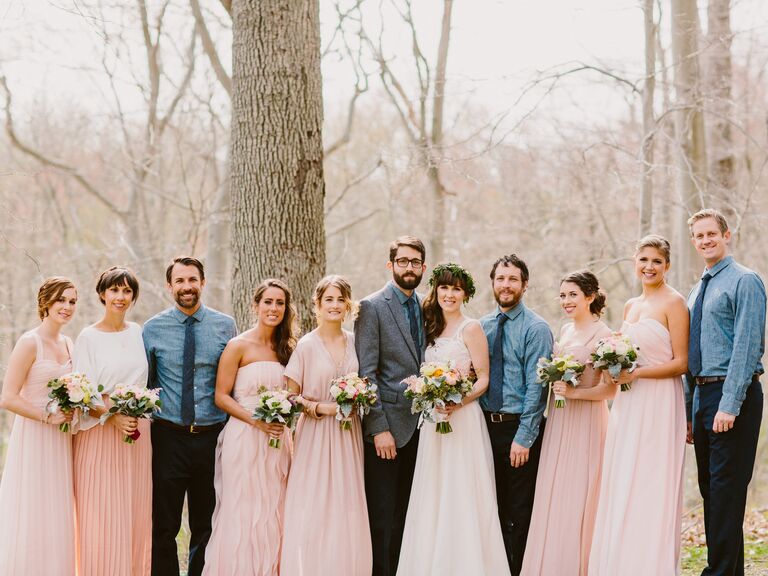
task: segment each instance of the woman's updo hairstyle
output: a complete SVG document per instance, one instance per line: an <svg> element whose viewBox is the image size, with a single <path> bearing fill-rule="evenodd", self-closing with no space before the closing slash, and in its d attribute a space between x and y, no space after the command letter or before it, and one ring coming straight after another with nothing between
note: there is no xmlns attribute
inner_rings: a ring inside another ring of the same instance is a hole
<svg viewBox="0 0 768 576"><path fill-rule="evenodd" d="M64 292L68 289L76 289L74 284L69 278L58 276L46 278L38 291L37 301L38 315L42 321L48 314L48 310L50 306L61 298Z"/></svg>
<svg viewBox="0 0 768 576"><path fill-rule="evenodd" d="M597 277L590 270L579 270L568 274L561 279L561 284L566 282L576 284L586 297L595 296L590 305L589 309L592 315L600 316L606 305L606 294L600 287Z"/></svg>
<svg viewBox="0 0 768 576"><path fill-rule="evenodd" d="M671 249L669 241L665 238L659 235L653 234L649 234L640 239L637 243L635 249L635 255L645 248L653 248L660 252L665 259L667 263L670 263Z"/></svg>
<svg viewBox="0 0 768 576"><path fill-rule="evenodd" d="M359 303L353 300L351 286L348 280L344 277L340 275L332 274L321 279L315 287L312 299L316 318L319 317L320 304L325 291L332 286L338 289L347 304L347 312L345 316L345 320L349 317L355 319L359 310Z"/></svg>

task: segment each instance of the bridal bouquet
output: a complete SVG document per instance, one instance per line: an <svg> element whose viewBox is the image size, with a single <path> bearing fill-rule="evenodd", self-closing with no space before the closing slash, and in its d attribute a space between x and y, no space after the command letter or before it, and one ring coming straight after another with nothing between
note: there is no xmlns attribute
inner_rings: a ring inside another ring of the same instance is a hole
<svg viewBox="0 0 768 576"><path fill-rule="evenodd" d="M411 413L420 412L419 427L426 421L436 423L436 431L441 434L446 434L452 432L452 428L448 419L448 415L440 413L437 408L444 409L448 403L459 404L473 389L474 379L454 367L453 362L426 362L421 365L419 376L410 376L403 381L407 387L404 393L405 397L412 400Z"/></svg>
<svg viewBox="0 0 768 576"><path fill-rule="evenodd" d="M585 366L575 360L572 354L567 354L562 356L557 356L553 355L551 359L541 357L537 363L537 377L539 382L544 386L551 386L554 382L562 381L575 387L579 384L578 377L583 373ZM555 399L554 406L558 408L566 407L566 398L555 393Z"/></svg>
<svg viewBox="0 0 768 576"><path fill-rule="evenodd" d="M618 378L622 369L627 369L630 373L637 367L637 352L638 348L634 345L629 337L618 332L614 332L611 336L599 340L594 352L591 355L593 364L596 369L607 369L609 373L614 380ZM628 391L631 387L631 383L623 383L621 386L621 391Z"/></svg>
<svg viewBox="0 0 768 576"><path fill-rule="evenodd" d="M102 415L99 421L103 424L110 417L117 414L138 418L151 418L153 414L161 410L161 402L159 398L160 388L150 389L142 386L118 384L110 396L111 406L109 410ZM132 444L141 436L140 430L136 429L132 434L123 436L124 443Z"/></svg>
<svg viewBox="0 0 768 576"><path fill-rule="evenodd" d="M302 405L295 401L295 394L283 389L270 390L262 386L257 390L258 396L257 403L254 409L252 416L255 420L259 420L267 423L279 423L284 425L290 430L294 429L298 417L302 410ZM281 438L270 437L268 443L269 447L280 449L281 445Z"/></svg>
<svg viewBox="0 0 768 576"><path fill-rule="evenodd" d="M355 372L332 380L330 388L330 394L337 404L336 411L336 419L340 421L341 430L351 430L353 410L356 410L361 417L370 411L370 406L376 402L376 394L377 388L376 384L370 383L366 377L361 377Z"/></svg>
<svg viewBox="0 0 768 576"><path fill-rule="evenodd" d="M83 373L72 372L50 380L47 384L49 389L48 396L51 400L48 407L50 413L57 409L50 405L55 404L63 412L71 412L79 408L85 413L89 411L94 401L103 389L102 385L97 386L91 383ZM63 432L69 432L70 424L66 422L59 425L59 429Z"/></svg>

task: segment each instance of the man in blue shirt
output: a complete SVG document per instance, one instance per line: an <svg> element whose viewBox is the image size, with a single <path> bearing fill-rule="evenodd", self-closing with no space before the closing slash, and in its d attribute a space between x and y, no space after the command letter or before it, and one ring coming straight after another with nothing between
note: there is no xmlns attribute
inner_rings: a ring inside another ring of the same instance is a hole
<svg viewBox="0 0 768 576"><path fill-rule="evenodd" d="M524 261L513 254L499 258L493 265L490 276L493 284L493 292L498 305L495 311L480 319L488 340L490 356L490 377L489 388L479 401L484 412L493 450L498 507L505 545L512 576L516 576L520 573L532 511L536 478L539 460L546 395L545 391L537 380L536 367L539 358L552 356L553 336L545 320L524 305L522 299L528 283L529 273Z"/></svg>
<svg viewBox="0 0 768 576"><path fill-rule="evenodd" d="M697 460L699 487L703 498L705 527L708 550L708 564L701 576L731 576L744 574L743 539L742 529L747 492L754 465L763 407L763 391L758 376L764 372L761 361L765 341L766 295L764 284L755 272L737 263L729 253L730 233L726 219L717 210L707 209L694 214L688 221L693 243L706 265L702 278L689 293L688 302L691 313L689 352L687 409Z"/></svg>
<svg viewBox="0 0 768 576"><path fill-rule="evenodd" d="M189 576L200 575L204 566L205 548L211 533L211 519L215 505L214 475L215 447L226 416L214 403L216 376L220 356L227 342L236 335L235 322L231 317L204 306L199 299L205 282L203 265L199 260L189 257L178 257L165 270L168 289L176 305L152 317L144 326L143 337L149 363L149 388L161 388L162 413L154 419L152 430L153 466L153 509L152 576L179 575L176 539L180 526L185 494L187 498L191 534L189 548Z"/></svg>

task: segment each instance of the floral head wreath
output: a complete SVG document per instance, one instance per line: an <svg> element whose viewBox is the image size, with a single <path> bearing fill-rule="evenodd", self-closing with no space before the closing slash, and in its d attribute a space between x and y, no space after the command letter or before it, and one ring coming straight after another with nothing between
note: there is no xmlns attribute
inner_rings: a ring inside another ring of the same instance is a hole
<svg viewBox="0 0 768 576"><path fill-rule="evenodd" d="M431 288L437 288L435 284L437 280L442 273L447 271L455 278L461 279L465 287L465 294L464 303L468 302L474 295L476 291L473 278L467 270L460 266L454 263L445 263L438 265L433 269L428 283Z"/></svg>

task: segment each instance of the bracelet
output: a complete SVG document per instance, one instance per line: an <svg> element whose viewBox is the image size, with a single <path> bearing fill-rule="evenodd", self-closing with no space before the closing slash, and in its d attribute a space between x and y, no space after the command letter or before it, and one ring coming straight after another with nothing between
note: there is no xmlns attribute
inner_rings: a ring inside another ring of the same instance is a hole
<svg viewBox="0 0 768 576"><path fill-rule="evenodd" d="M46 424L48 425L51 414L46 410L44 410L44 415L41 419L41 423Z"/></svg>

